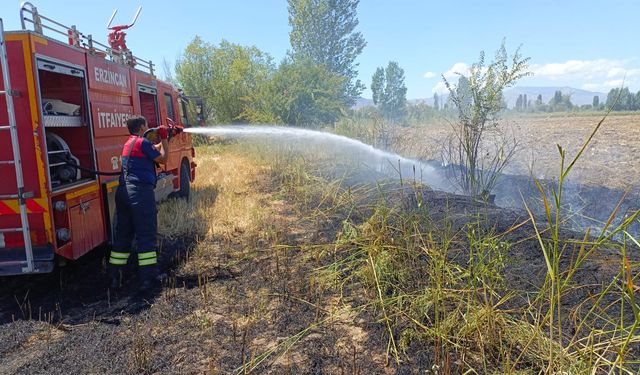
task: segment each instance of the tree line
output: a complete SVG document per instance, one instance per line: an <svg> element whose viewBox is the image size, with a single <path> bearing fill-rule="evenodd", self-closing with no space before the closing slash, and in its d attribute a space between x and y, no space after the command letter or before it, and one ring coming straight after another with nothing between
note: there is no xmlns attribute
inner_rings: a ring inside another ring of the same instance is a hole
<svg viewBox="0 0 640 375"><path fill-rule="evenodd" d="M358 25L357 12L358 0L288 0L289 23L291 27L289 36L291 48L284 59L276 64L270 55L254 46L242 46L223 39L218 45L210 43L197 36L191 41L175 64L175 82L190 94L199 96L204 99L206 116L209 123L263 123L310 127L318 127L333 123L348 114L365 87L364 83L357 79L358 73L356 59L367 44L361 33L356 30ZM380 67L372 78L371 88L381 116L393 121L403 122L407 116L406 91L403 71L396 62L389 62L386 68Z"/></svg>
<svg viewBox="0 0 640 375"><path fill-rule="evenodd" d="M277 64L270 55L254 46L243 46L224 40L217 44L212 44L197 36L191 41L175 64L175 82L189 93L203 98L208 123L265 123L312 127L333 123L353 105L365 86L357 79L357 64L355 60L367 43L356 29L358 23L356 11L359 0L288 0L291 48L284 59Z"/></svg>
<svg viewBox="0 0 640 375"><path fill-rule="evenodd" d="M570 94L563 94L560 90L556 90L553 97L551 97L547 103L543 101L542 95L538 95L534 100L527 98L527 94L520 94L516 100L513 110L519 112L559 112L589 110L597 110L599 111L611 108L614 111L636 111L640 110L640 90L636 93L631 92L628 87L610 89L605 102L601 102L599 96L595 95L594 96L591 104L585 104L578 106L572 103Z"/></svg>

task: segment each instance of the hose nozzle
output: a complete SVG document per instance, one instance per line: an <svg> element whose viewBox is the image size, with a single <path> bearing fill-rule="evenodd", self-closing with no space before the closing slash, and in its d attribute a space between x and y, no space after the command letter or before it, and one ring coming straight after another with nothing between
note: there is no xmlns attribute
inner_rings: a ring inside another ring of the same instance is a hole
<svg viewBox="0 0 640 375"><path fill-rule="evenodd" d="M176 135L181 133L185 130L181 127L175 126L171 126L169 129L170 134L173 133L173 135Z"/></svg>
<svg viewBox="0 0 640 375"><path fill-rule="evenodd" d="M150 128L145 131L143 135L146 138L155 143L159 143L160 139L158 135L158 127L153 127L155 128ZM171 126L167 126L168 138L169 140L175 136L183 132L184 128L173 125L169 125Z"/></svg>

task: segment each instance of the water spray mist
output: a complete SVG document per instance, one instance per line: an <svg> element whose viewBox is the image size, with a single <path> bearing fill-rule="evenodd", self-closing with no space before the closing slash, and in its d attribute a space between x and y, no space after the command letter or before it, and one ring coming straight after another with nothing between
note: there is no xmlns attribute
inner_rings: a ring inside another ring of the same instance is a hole
<svg viewBox="0 0 640 375"><path fill-rule="evenodd" d="M381 150L357 140L343 136L330 133L305 129L275 126L240 126L231 125L227 126L188 128L184 132L214 136L225 136L237 138L248 138L275 139L293 145L303 147L307 144L315 144L334 148L354 156L358 156L360 160L365 166L378 172L384 172L392 177L397 177L399 173L406 178L410 177L417 178L421 182L439 189L445 189L448 185L445 180L433 166L428 165L417 160L407 158L397 154Z"/></svg>

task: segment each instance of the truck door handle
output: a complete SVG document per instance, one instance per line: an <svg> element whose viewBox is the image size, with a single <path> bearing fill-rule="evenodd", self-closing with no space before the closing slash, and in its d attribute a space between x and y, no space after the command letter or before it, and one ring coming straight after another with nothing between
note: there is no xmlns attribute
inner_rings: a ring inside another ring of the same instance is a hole
<svg viewBox="0 0 640 375"><path fill-rule="evenodd" d="M88 202L84 202L80 204L80 209L84 212L86 212L90 207L90 203Z"/></svg>
<svg viewBox="0 0 640 375"><path fill-rule="evenodd" d="M55 65L49 64L43 64L43 66L53 71L54 69L55 71Z"/></svg>

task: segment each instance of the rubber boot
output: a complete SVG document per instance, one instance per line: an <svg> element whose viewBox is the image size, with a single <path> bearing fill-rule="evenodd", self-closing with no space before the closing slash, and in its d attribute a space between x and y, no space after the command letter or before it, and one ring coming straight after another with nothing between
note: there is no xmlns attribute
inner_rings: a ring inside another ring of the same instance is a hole
<svg viewBox="0 0 640 375"><path fill-rule="evenodd" d="M158 269L157 265L148 265L146 266L140 266L139 271L140 285L140 289L141 293L149 295L157 288L161 286L158 277Z"/></svg>
<svg viewBox="0 0 640 375"><path fill-rule="evenodd" d="M123 274L122 269L123 268L119 267L110 266L108 269L109 289L117 290L122 287L122 278Z"/></svg>

